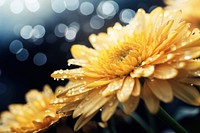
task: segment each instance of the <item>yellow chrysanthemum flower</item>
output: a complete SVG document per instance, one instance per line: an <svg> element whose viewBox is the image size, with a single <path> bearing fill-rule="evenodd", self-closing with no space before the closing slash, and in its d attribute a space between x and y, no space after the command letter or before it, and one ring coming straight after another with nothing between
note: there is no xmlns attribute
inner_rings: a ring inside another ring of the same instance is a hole
<svg viewBox="0 0 200 133"><path fill-rule="evenodd" d="M69 64L77 65L82 67L69 70L59 70L54 72L51 76L56 79L70 79L69 84L58 91L57 97L64 100L65 106L57 111L58 113L67 112L74 109L73 117L80 117L75 125L75 130L79 129L97 113L99 109L102 111L101 117L103 122L107 122L113 114L119 102L122 103L124 112L128 114L132 112L136 109L140 98L142 98L150 112L155 113L158 111L160 100L166 103L171 102L174 96L190 104L200 106L200 95L198 91L193 85L200 85L200 80L193 76L200 76L200 61L196 59L200 54L200 33L199 29L194 29L192 32L188 30L191 25L181 20L181 11L168 12L159 7L148 14L143 9L139 9L136 15L130 23L129 25L123 27L118 23L108 29L107 33L101 33L97 35L92 34L89 39L94 49L81 45L73 45L71 51L74 59L68 59Z"/></svg>
<svg viewBox="0 0 200 133"><path fill-rule="evenodd" d="M200 1L198 0L165 0L166 5L167 5L166 9L169 10L180 10L180 8L183 12L183 20L187 20L185 21L192 23L192 27L194 28L195 27L200 27L200 11L199 9L200 5Z"/></svg>
<svg viewBox="0 0 200 133"><path fill-rule="evenodd" d="M0 125L0 132L11 132L24 133L37 132L42 131L46 129L51 125L58 121L64 115L60 114L56 114L56 110L62 106L60 105L50 105L50 101L55 98L55 94L52 91L48 85L47 84L44 88L43 92L40 92L36 90L31 90L26 94L26 98L27 104L11 104L9 107L9 111L6 111L2 112L1 117L1 122L4 125Z"/></svg>

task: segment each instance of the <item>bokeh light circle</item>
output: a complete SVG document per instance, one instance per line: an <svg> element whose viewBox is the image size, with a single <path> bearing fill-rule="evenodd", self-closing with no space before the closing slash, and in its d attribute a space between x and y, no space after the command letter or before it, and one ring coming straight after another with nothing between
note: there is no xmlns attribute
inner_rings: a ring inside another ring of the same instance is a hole
<svg viewBox="0 0 200 133"><path fill-rule="evenodd" d="M94 29L99 29L103 27L105 22L104 19L101 18L96 15L94 16L90 19L90 26Z"/></svg>
<svg viewBox="0 0 200 133"><path fill-rule="evenodd" d="M64 4L66 8L67 9L71 11L73 11L77 9L78 9L79 5L79 0L65 0L64 3Z"/></svg>
<svg viewBox="0 0 200 133"><path fill-rule="evenodd" d="M39 52L36 54L35 55L33 58L33 63L38 66L42 66L42 65L46 64L47 60L47 56L43 53L41 52Z"/></svg>
<svg viewBox="0 0 200 133"><path fill-rule="evenodd" d="M33 37L38 39L43 37L44 36L46 31L45 30L44 26L40 25L36 25L33 29L32 33L33 31Z"/></svg>
<svg viewBox="0 0 200 133"><path fill-rule="evenodd" d="M51 6L54 12L58 13L62 13L66 8L65 9L64 1L60 0L51 0Z"/></svg>
<svg viewBox="0 0 200 133"><path fill-rule="evenodd" d="M66 31L65 35L65 39L66 37L67 41L72 41L76 38L77 30L75 28L71 27Z"/></svg>
<svg viewBox="0 0 200 133"><path fill-rule="evenodd" d="M17 54L23 47L23 43L19 40L14 40L10 43L9 48L10 52L14 54Z"/></svg>
<svg viewBox="0 0 200 133"><path fill-rule="evenodd" d="M129 23L135 15L136 14L134 10L130 9L125 9L121 11L119 17L121 21L125 23Z"/></svg>
<svg viewBox="0 0 200 133"><path fill-rule="evenodd" d="M20 0L13 0L10 5L10 9L14 14L18 14L22 12L24 9L24 5L22 1Z"/></svg>
<svg viewBox="0 0 200 133"><path fill-rule="evenodd" d="M20 34L23 39L30 39L32 36L32 26L28 25L25 25L25 27L24 25L20 31Z"/></svg>
<svg viewBox="0 0 200 133"><path fill-rule="evenodd" d="M29 53L27 49L23 48L19 50L16 54L16 58L20 61L24 61L28 59L29 55Z"/></svg>
<svg viewBox="0 0 200 133"><path fill-rule="evenodd" d="M80 10L81 14L85 15L89 15L93 13L94 9L94 5L92 3L85 1L87 2L83 2L80 6Z"/></svg>
<svg viewBox="0 0 200 133"><path fill-rule="evenodd" d="M38 1L39 0L25 0L25 4L27 9L31 12L35 12L39 10L40 9L40 5Z"/></svg>

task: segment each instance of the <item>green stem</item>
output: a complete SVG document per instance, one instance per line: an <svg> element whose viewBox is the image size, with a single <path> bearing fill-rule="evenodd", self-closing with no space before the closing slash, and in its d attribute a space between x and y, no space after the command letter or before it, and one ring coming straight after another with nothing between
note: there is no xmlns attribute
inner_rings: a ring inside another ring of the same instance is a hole
<svg viewBox="0 0 200 133"><path fill-rule="evenodd" d="M138 114L134 112L134 114L133 112L130 116L143 128L146 132L150 132L149 127L146 123Z"/></svg>
<svg viewBox="0 0 200 133"><path fill-rule="evenodd" d="M166 124L168 124L175 132L180 133L190 133L184 128L175 120L161 107L160 106L159 112L158 110L157 116L161 118L162 120L166 122Z"/></svg>
<svg viewBox="0 0 200 133"><path fill-rule="evenodd" d="M133 118L144 130L148 133L152 130L149 130L150 128L142 118L135 112L134 112L130 114L131 118ZM122 110L123 110L122 103L121 105L120 103L118 107Z"/></svg>

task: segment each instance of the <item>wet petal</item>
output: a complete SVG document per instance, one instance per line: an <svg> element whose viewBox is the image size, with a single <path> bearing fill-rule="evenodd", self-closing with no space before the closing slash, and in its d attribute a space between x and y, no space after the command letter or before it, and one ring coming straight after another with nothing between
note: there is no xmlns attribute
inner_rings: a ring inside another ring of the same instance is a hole
<svg viewBox="0 0 200 133"><path fill-rule="evenodd" d="M186 83L192 85L196 85L200 86L200 79L198 78L187 78L179 80L184 83Z"/></svg>
<svg viewBox="0 0 200 133"><path fill-rule="evenodd" d="M165 64L161 65L156 65L154 73L153 77L154 76L155 78L162 79L170 79L175 77L178 73L178 71L174 68L169 65Z"/></svg>
<svg viewBox="0 0 200 133"><path fill-rule="evenodd" d="M116 97L114 97L114 98L110 100L107 104L103 106L103 110L101 116L102 121L105 122L109 120L110 118L114 113L119 102L118 101Z"/></svg>
<svg viewBox="0 0 200 133"><path fill-rule="evenodd" d="M135 78L135 83L132 93L133 96L139 96L141 91L141 86L140 82L138 78Z"/></svg>
<svg viewBox="0 0 200 133"><path fill-rule="evenodd" d="M127 114L131 114L137 107L140 99L140 97L131 96L128 100L123 103L122 102L123 107L123 111Z"/></svg>
<svg viewBox="0 0 200 133"><path fill-rule="evenodd" d="M114 92L122 87L124 78L120 79L117 79L113 81L109 84L108 85L104 91L102 93L103 96L107 96L112 94Z"/></svg>
<svg viewBox="0 0 200 133"><path fill-rule="evenodd" d="M200 69L200 60L191 60L187 61L184 67L184 69L191 70L195 70Z"/></svg>
<svg viewBox="0 0 200 133"><path fill-rule="evenodd" d="M68 61L68 65L72 65L71 64L79 66L84 66L89 65L89 64L87 60L79 59L69 59Z"/></svg>
<svg viewBox="0 0 200 133"><path fill-rule="evenodd" d="M73 118L77 117L83 113L85 107L90 104L93 105L94 105L95 100L100 97L98 96L102 94L101 93L99 89L95 89L97 90L94 90L89 93L88 93L87 97L84 98L74 111L73 114Z"/></svg>
<svg viewBox="0 0 200 133"><path fill-rule="evenodd" d="M69 70L68 69L64 70L59 70L55 71L51 74L51 78L52 77L56 79L62 79L60 80L65 79L76 79L80 78L84 76L84 70L81 68L78 68Z"/></svg>
<svg viewBox="0 0 200 133"><path fill-rule="evenodd" d="M93 118L98 111L97 111L95 112L89 116L87 117L86 117L83 115L78 119L74 127L74 131L77 131L81 128L88 122L92 119L92 116Z"/></svg>
<svg viewBox="0 0 200 133"><path fill-rule="evenodd" d="M109 38L109 36L107 34L103 33L99 33L97 37L95 34L90 35L89 37L89 41L90 41L92 45L95 49L100 51L108 48L108 43L107 45Z"/></svg>
<svg viewBox="0 0 200 133"><path fill-rule="evenodd" d="M152 80L149 80L148 79L147 84L156 97L163 101L167 103L172 101L173 99L173 94L171 86L168 82L169 81L163 80L156 79Z"/></svg>
<svg viewBox="0 0 200 133"><path fill-rule="evenodd" d="M146 83L145 83L143 88L142 91L142 97L147 107L150 112L155 114L158 110L159 108L159 102L158 98L154 95Z"/></svg>
<svg viewBox="0 0 200 133"><path fill-rule="evenodd" d="M74 58L77 59L89 60L90 59L91 60L99 54L94 50L94 49L86 47L85 45L73 45L71 48L71 52Z"/></svg>
<svg viewBox="0 0 200 133"><path fill-rule="evenodd" d="M131 94L135 84L135 80L129 76L125 79L125 80L121 89L117 91L117 97L120 102L124 102L129 99L129 98Z"/></svg>
<svg viewBox="0 0 200 133"><path fill-rule="evenodd" d="M188 85L180 83L174 81L170 81L171 85L173 89L174 95L181 100L189 104L199 106L200 104L200 95L198 91L195 87Z"/></svg>
<svg viewBox="0 0 200 133"><path fill-rule="evenodd" d="M134 71L130 73L130 75L132 78L139 77L148 77L152 75L154 71L154 65L149 65L145 66L134 69Z"/></svg>

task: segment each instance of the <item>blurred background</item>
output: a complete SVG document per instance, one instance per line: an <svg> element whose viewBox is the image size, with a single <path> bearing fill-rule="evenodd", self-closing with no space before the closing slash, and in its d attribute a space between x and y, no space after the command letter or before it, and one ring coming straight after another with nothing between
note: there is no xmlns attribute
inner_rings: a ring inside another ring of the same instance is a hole
<svg viewBox="0 0 200 133"><path fill-rule="evenodd" d="M70 49L71 46L78 43L90 46L88 40L88 36L93 33L106 32L107 27L113 26L115 22L119 22L123 25L128 24L131 19L135 14L138 8L144 8L148 12L158 6L165 6L162 0L106 0L102 1L98 0L0 0L0 112L8 109L8 105L12 103L25 103L25 93L32 89L42 90L45 84L49 84L54 91L57 85L65 85L68 81L56 81L51 78L50 75L54 70L71 68L67 64L67 59L71 58ZM193 119L195 117L199 121L199 108L187 106L175 100L174 102L166 107L166 110L174 116L181 120L186 116ZM157 131L168 132L173 132L167 127L162 129L162 125ZM182 122L186 122L186 126L190 119ZM177 110L174 111L175 106Z"/></svg>

